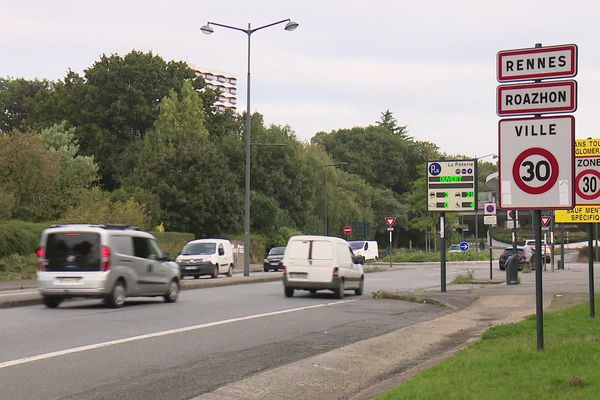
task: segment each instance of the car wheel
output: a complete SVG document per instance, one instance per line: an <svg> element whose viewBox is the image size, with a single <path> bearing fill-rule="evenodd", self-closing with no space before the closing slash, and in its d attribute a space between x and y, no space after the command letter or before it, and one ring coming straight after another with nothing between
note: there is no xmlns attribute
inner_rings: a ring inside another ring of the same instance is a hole
<svg viewBox="0 0 600 400"><path fill-rule="evenodd" d="M506 270L505 269L503 265L502 264L501 262L499 265L499 269L502 271Z"/></svg>
<svg viewBox="0 0 600 400"><path fill-rule="evenodd" d="M216 265L215 265L213 270L212 277L213 278L217 278L219 274L219 268L218 264Z"/></svg>
<svg viewBox="0 0 600 400"><path fill-rule="evenodd" d="M285 297L292 297L294 293L294 288L292 287L284 287L284 291Z"/></svg>
<svg viewBox="0 0 600 400"><path fill-rule="evenodd" d="M122 281L117 281L113 287L110 294L105 298L105 302L109 307L114 308L119 308L123 306L125 302L126 294L125 286Z"/></svg>
<svg viewBox="0 0 600 400"><path fill-rule="evenodd" d="M177 301L179 292L180 290L179 283L174 278L169 284L168 290L166 294L164 295L164 299L166 303L173 303Z"/></svg>
<svg viewBox="0 0 600 400"><path fill-rule="evenodd" d="M360 296L361 295L363 294L364 288L364 277L361 277L360 284L359 283L359 288L355 289L355 294Z"/></svg>
<svg viewBox="0 0 600 400"><path fill-rule="evenodd" d="M338 287L334 290L334 294L336 298L341 299L344 297L344 283L343 279L340 279L338 285Z"/></svg>
<svg viewBox="0 0 600 400"><path fill-rule="evenodd" d="M232 265L234 264L230 264L230 265L226 274L227 277L232 277L233 273L234 266Z"/></svg>
<svg viewBox="0 0 600 400"><path fill-rule="evenodd" d="M265 267L264 268L264 272L268 272L269 270L269 268Z"/></svg>
<svg viewBox="0 0 600 400"><path fill-rule="evenodd" d="M46 307L49 308L57 308L62 301L63 299L59 297L53 296L43 296L43 301Z"/></svg>

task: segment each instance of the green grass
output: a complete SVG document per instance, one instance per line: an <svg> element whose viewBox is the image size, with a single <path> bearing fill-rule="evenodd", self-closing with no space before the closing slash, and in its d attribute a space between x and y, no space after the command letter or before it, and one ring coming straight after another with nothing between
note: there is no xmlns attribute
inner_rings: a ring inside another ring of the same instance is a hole
<svg viewBox="0 0 600 400"><path fill-rule="evenodd" d="M589 304L544 315L544 351L538 351L536 345L536 323L534 315L516 324L493 327L485 332L481 341L460 352L436 366L417 375L397 388L377 398L379 400L414 399L442 399L446 400L483 399L497 400L540 399L600 399L600 318L589 318ZM600 302L595 302L598 310Z"/></svg>

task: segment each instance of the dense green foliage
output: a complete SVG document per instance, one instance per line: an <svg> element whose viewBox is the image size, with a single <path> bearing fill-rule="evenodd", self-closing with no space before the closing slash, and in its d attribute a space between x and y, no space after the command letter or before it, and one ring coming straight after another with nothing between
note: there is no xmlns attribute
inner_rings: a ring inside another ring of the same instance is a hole
<svg viewBox="0 0 600 400"><path fill-rule="evenodd" d="M70 70L62 80L55 82L6 78L0 80L0 105L5 112L0 117L0 220L13 218L30 221L130 223L146 229L162 224L167 231L192 232L196 237L240 235L243 228L243 200L245 176L245 118L232 112L216 112L215 103L219 93L203 88L205 82L186 63L164 60L155 54L132 51L124 56L104 55L81 75ZM266 125L261 114L253 113L251 120L251 232L266 238L265 245L284 244L289 236L297 233L322 234L327 224L329 234L341 237L344 226L363 227L363 231L356 230L348 239L374 239L386 244L388 235L383 217L398 216L394 237L394 247L427 248L435 235L437 220L426 211L424 174L427 160L445 158L435 144L413 139L405 126L400 126L390 110L386 110L371 126L317 133L310 143L301 142L289 126ZM254 261L259 261L263 254L254 254ZM457 221L449 216L449 227Z"/></svg>
<svg viewBox="0 0 600 400"><path fill-rule="evenodd" d="M536 322L533 316L519 323L492 327L483 334L483 340L458 353L440 364L419 374L378 399L383 400L416 399L551 399L596 399L600 390L600 371L597 367L600 362L600 332L597 319L589 317L589 304L564 311L544 314L544 331L545 351L536 350ZM596 310L600 303L596 301Z"/></svg>
<svg viewBox="0 0 600 400"><path fill-rule="evenodd" d="M0 257L9 256L13 254L26 255L36 254L35 253L39 245L40 235L43 230L49 226L47 223L35 223L13 220L0 222Z"/></svg>

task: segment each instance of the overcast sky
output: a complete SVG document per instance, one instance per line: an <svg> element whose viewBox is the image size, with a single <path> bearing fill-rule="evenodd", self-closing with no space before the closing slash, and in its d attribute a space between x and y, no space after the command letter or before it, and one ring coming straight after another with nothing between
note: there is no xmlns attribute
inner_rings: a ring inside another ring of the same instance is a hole
<svg viewBox="0 0 600 400"><path fill-rule="evenodd" d="M211 69L233 73L238 77L238 104L244 112L246 106L247 40L244 33L217 27L212 35L204 35L199 28L209 21L246 28L250 22L254 28L289 17L301 25L290 33L280 25L259 31L251 36L251 110L263 114L267 123L290 125L300 139L308 140L317 132L373 124L387 108L415 139L435 142L444 152L475 157L497 152L497 125L499 118L495 113L496 53L501 50L533 47L537 42L544 45L577 44L579 51L578 110L575 114L577 138L599 137L600 93L600 2L574 0L434 1L374 0L366 1L264 0L208 1L188 0L98 1L64 0L44 1L22 0L1 0L0 31L0 76L60 80L70 68L80 73L99 59L101 54L125 54L132 50L151 51L167 60L182 60Z"/></svg>

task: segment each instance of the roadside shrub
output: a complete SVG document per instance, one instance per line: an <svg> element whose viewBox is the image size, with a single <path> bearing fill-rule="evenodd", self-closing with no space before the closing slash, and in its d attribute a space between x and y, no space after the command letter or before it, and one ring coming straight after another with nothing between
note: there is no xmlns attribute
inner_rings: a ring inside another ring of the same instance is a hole
<svg viewBox="0 0 600 400"><path fill-rule="evenodd" d="M35 254L38 246L41 233L45 228L49 226L49 223L36 223L14 220L4 222L0 222L0 257L6 257L14 254L25 255Z"/></svg>
<svg viewBox="0 0 600 400"><path fill-rule="evenodd" d="M30 279L35 278L36 272L36 265L37 257L35 254L25 255L14 254L6 257L0 257L0 280Z"/></svg>
<svg viewBox="0 0 600 400"><path fill-rule="evenodd" d="M192 233L170 232L151 232L156 238L158 242L160 247L166 255L170 258L174 259L179 253L187 242L194 240L194 236Z"/></svg>

